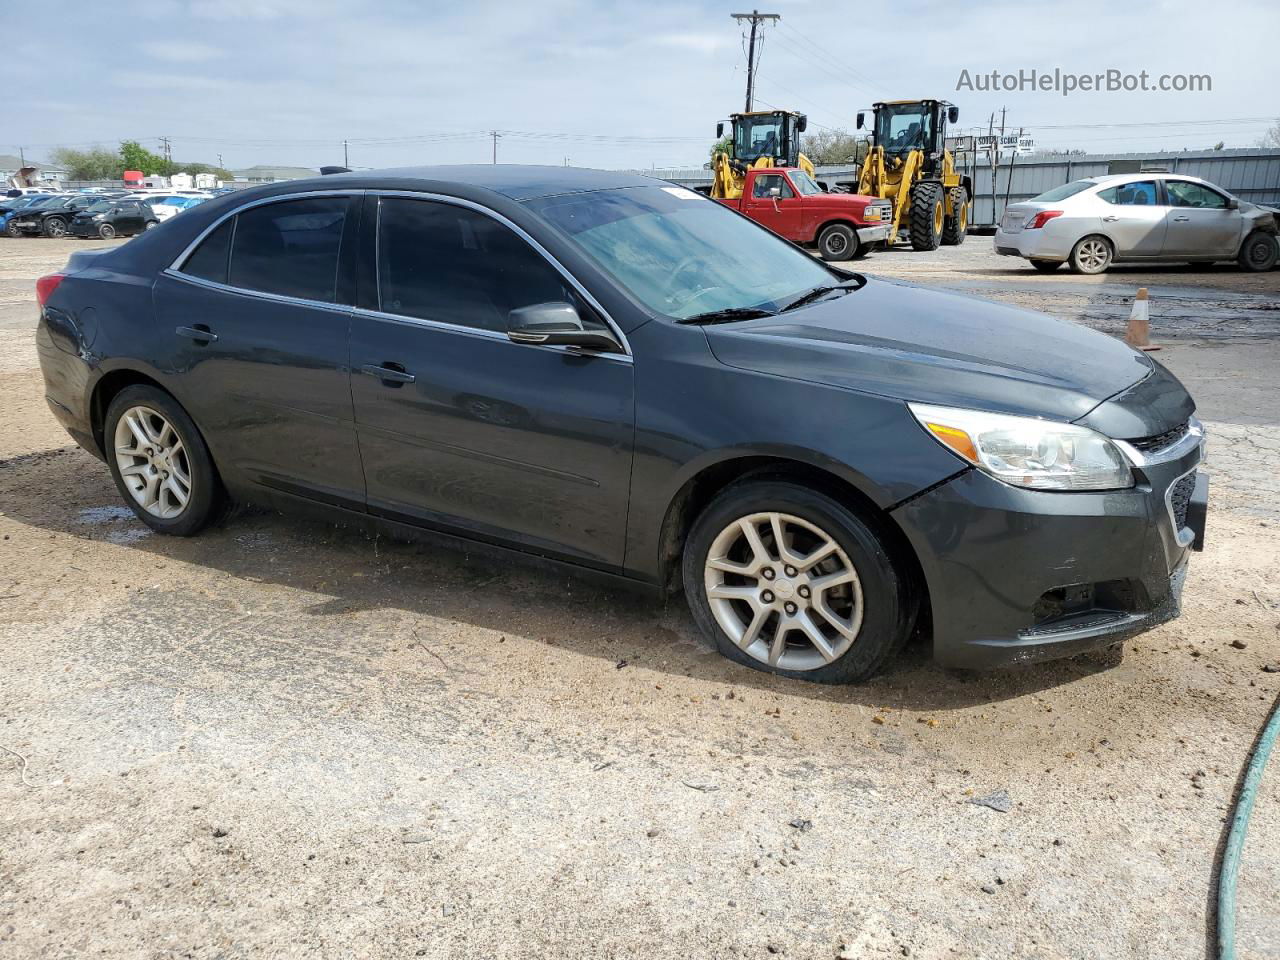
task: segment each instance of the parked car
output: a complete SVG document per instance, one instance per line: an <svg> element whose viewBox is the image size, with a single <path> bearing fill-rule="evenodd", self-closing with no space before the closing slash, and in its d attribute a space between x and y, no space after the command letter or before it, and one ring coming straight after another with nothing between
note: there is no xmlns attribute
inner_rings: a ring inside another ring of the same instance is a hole
<svg viewBox="0 0 1280 960"><path fill-rule="evenodd" d="M130 236L150 229L158 224L159 220L145 201L131 198L99 200L77 214L70 223L70 232L77 237L99 237L103 239L111 239L117 236Z"/></svg>
<svg viewBox="0 0 1280 960"><path fill-rule="evenodd" d="M1002 218L994 238L996 253L1025 257L1036 269L1050 273L1065 261L1075 273L1092 274L1102 273L1114 262L1155 261L1207 262L1236 260L1244 270L1267 271L1277 263L1279 222L1271 210L1235 198L1225 190L1199 178L1165 173L1143 173L1093 177L1059 186L1028 201L1009 205Z"/></svg>
<svg viewBox="0 0 1280 960"><path fill-rule="evenodd" d="M10 198L9 213L3 216L5 234L10 237L17 238L24 236L26 232L13 223L20 215L27 214L37 210L46 205L54 203L64 199L63 195L49 194L28 194L20 198ZM19 200L27 201L20 207L15 206Z"/></svg>
<svg viewBox="0 0 1280 960"><path fill-rule="evenodd" d="M155 196L147 200L156 217L162 222L178 213L195 206L205 201L208 197L185 195Z"/></svg>
<svg viewBox="0 0 1280 960"><path fill-rule="evenodd" d="M33 195L21 195L16 197L8 197L0 198L0 231L8 235L7 225L10 218L17 212L44 198Z"/></svg>
<svg viewBox="0 0 1280 960"><path fill-rule="evenodd" d="M51 410L79 445L106 461L123 499L153 531L192 536L214 518L224 497L321 511L403 535L430 533L529 553L662 591L683 588L697 621L727 657L758 669L828 683L875 673L923 620L940 662L971 667L1026 662L1113 644L1176 615L1189 553L1203 542L1207 480L1199 473L1203 432L1186 389L1160 364L1105 334L1036 313L837 271L715 201L645 177L562 168L483 165L344 174L270 185L211 201L126 245L74 254L64 272L40 279L37 344Z"/></svg>
<svg viewBox="0 0 1280 960"><path fill-rule="evenodd" d="M54 197L16 212L7 220L6 231L9 236L38 235L54 238L65 236L73 217L99 200L95 197L78 195Z"/></svg>
<svg viewBox="0 0 1280 960"><path fill-rule="evenodd" d="M823 260L841 261L859 258L874 244L888 240L893 207L889 201L855 194L824 192L814 180L799 168L763 168L746 171L742 198L719 200L794 243L816 247Z"/></svg>

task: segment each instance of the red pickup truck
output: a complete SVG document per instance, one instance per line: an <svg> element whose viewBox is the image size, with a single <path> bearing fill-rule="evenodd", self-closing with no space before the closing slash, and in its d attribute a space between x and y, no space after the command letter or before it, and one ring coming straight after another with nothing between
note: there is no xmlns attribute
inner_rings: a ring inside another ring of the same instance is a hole
<svg viewBox="0 0 1280 960"><path fill-rule="evenodd" d="M892 218L891 201L863 195L824 192L812 178L797 167L747 169L741 198L719 200L787 239L801 245L816 246L822 258L829 261L854 259L864 254L870 244L887 239Z"/></svg>

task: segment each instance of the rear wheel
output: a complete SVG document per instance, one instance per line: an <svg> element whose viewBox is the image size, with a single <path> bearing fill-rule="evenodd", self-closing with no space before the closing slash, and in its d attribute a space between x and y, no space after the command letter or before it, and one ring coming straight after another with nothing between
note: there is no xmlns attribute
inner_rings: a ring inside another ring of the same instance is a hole
<svg viewBox="0 0 1280 960"><path fill-rule="evenodd" d="M1051 273L1056 271L1061 265L1061 261L1054 261L1033 259L1030 262L1033 267L1040 272L1045 273Z"/></svg>
<svg viewBox="0 0 1280 960"><path fill-rule="evenodd" d="M109 404L103 424L103 441L109 466L118 490L138 518L156 532L180 536L194 535L213 518L225 497L210 454L196 426L175 399L155 387L138 385L125 388Z"/></svg>
<svg viewBox="0 0 1280 960"><path fill-rule="evenodd" d="M765 672L826 683L854 682L875 674L904 643L914 623L915 606L884 545L873 528L838 501L791 481L758 479L730 486L701 513L686 541L682 565L685 592L695 619L727 658Z"/></svg>
<svg viewBox="0 0 1280 960"><path fill-rule="evenodd" d="M931 180L915 183L910 192L910 206L909 225L910 243L916 251L935 251L941 243L945 217L942 185Z"/></svg>
<svg viewBox="0 0 1280 960"><path fill-rule="evenodd" d="M817 244L820 255L825 261L853 260L862 254L856 232L846 224L832 224L823 229L818 238Z"/></svg>
<svg viewBox="0 0 1280 960"><path fill-rule="evenodd" d="M1269 234L1254 232L1247 237L1242 245L1238 258L1239 265L1246 270L1260 272L1269 270L1275 266L1280 251L1277 247L1277 238Z"/></svg>
<svg viewBox="0 0 1280 960"><path fill-rule="evenodd" d="M44 222L42 229L46 237L55 238L59 238L65 236L67 232L67 226L66 221L58 217L51 217Z"/></svg>
<svg viewBox="0 0 1280 960"><path fill-rule="evenodd" d="M113 239L116 235L116 229L110 224L104 223L99 226L98 231L99 236L103 239Z"/></svg>
<svg viewBox="0 0 1280 960"><path fill-rule="evenodd" d="M1071 271L1078 274L1099 274L1106 271L1113 257L1112 244L1105 238L1094 234L1083 238L1076 243L1071 252L1068 261Z"/></svg>
<svg viewBox="0 0 1280 960"><path fill-rule="evenodd" d="M943 245L958 245L963 243L967 235L968 215L968 195L965 187L959 186L951 189L948 193L952 206L953 213L945 218L941 240Z"/></svg>

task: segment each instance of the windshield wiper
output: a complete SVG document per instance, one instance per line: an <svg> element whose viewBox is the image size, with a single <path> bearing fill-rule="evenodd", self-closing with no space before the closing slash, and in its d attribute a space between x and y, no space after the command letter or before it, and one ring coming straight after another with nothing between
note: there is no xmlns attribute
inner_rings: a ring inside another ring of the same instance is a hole
<svg viewBox="0 0 1280 960"><path fill-rule="evenodd" d="M826 294L838 291L849 292L859 288L862 284L862 280L849 280L837 285L823 285L816 287L787 304L780 312L785 312L813 302Z"/></svg>
<svg viewBox="0 0 1280 960"><path fill-rule="evenodd" d="M756 308L733 307L720 310L706 312L676 320L682 324L708 324L752 319L775 316L775 312Z"/></svg>

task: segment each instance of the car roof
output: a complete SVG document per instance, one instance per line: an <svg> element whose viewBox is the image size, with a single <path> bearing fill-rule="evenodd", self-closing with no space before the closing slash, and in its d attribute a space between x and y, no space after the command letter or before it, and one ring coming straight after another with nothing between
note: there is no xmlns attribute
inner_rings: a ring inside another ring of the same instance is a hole
<svg viewBox="0 0 1280 960"><path fill-rule="evenodd" d="M351 172L286 182L295 189L320 188L332 189L341 184L374 188L392 181L431 184L449 183L481 188L518 201L570 193L665 184L667 182L631 174L591 169L545 165L475 164L410 167Z"/></svg>
<svg viewBox="0 0 1280 960"><path fill-rule="evenodd" d="M1136 173L1099 175L1085 179L1095 183L1114 183L1137 182L1156 179L1173 179L1189 181L1209 185L1207 181L1194 176L1166 171L1145 171Z"/></svg>

